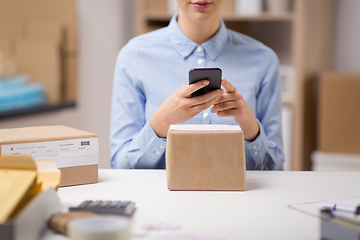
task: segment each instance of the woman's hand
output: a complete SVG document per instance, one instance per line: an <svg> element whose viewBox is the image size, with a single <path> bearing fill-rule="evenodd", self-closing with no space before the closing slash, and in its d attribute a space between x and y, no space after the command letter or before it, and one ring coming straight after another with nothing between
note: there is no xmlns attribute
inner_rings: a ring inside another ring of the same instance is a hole
<svg viewBox="0 0 360 240"><path fill-rule="evenodd" d="M204 87L209 84L209 80L202 80L190 85L185 85L180 88L168 97L160 107L156 110L154 114L150 120L150 123L154 131L157 135L159 137L165 138L169 129L170 125L186 121L190 119L202 111L210 107L216 103L221 97L224 92L222 89L216 90L200 96L192 97L191 94L199 89Z"/></svg>
<svg viewBox="0 0 360 240"><path fill-rule="evenodd" d="M216 104L215 103L211 111L213 113L217 113L218 116L222 117L226 117L233 116L235 120L240 126L244 133L244 138L249 141L255 140L259 133L259 126L255 116L250 108L247 104L242 95L231 83L224 78L222 78L221 83L223 87L224 87L226 91Z"/></svg>

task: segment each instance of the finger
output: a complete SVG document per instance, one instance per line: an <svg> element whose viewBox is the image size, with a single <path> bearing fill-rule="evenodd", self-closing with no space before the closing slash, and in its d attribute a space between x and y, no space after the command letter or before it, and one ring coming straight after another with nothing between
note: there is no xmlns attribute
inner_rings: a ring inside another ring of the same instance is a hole
<svg viewBox="0 0 360 240"><path fill-rule="evenodd" d="M230 110L228 109L233 109L237 108L236 102L234 101L229 101L227 102L221 103L217 103L212 107L211 112L214 113L221 111Z"/></svg>
<svg viewBox="0 0 360 240"><path fill-rule="evenodd" d="M185 94L187 97L191 95L191 94L204 87L208 85L209 83L209 81L207 80L202 80L195 83L191 84L190 84L185 93Z"/></svg>
<svg viewBox="0 0 360 240"><path fill-rule="evenodd" d="M224 117L235 116L237 114L237 110L235 109L228 109L230 110L226 110L217 112L217 115L220 117Z"/></svg>
<svg viewBox="0 0 360 240"><path fill-rule="evenodd" d="M214 99L215 98L217 98L218 101L223 94L224 94L224 90L222 89L218 89L202 95L190 98L189 100L192 101L192 106L200 105L208 102Z"/></svg>
<svg viewBox="0 0 360 240"><path fill-rule="evenodd" d="M235 101L236 99L234 95L233 94L225 93L224 93L217 103L222 103L230 101Z"/></svg>
<svg viewBox="0 0 360 240"><path fill-rule="evenodd" d="M209 101L202 104L197 105L192 107L192 109L194 112L196 114L206 109L207 109L216 103L221 96L220 94L219 96L217 96Z"/></svg>
<svg viewBox="0 0 360 240"><path fill-rule="evenodd" d="M231 93L236 91L236 88L228 81L224 78L222 78L221 81L222 86L225 88L226 92Z"/></svg>

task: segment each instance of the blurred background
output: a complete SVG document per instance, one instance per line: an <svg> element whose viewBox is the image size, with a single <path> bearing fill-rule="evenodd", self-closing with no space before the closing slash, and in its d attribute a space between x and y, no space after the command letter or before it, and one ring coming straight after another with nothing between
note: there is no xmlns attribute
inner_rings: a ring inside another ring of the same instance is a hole
<svg viewBox="0 0 360 240"><path fill-rule="evenodd" d="M0 0L0 128L12 128L49 125L65 125L99 134L100 159L99 168L110 168L109 135L110 114L113 74L117 54L123 45L134 36L166 26L176 9L176 0L56 0ZM360 45L359 16L360 0L223 0L222 17L228 27L256 38L273 49L279 56L283 104L283 133L285 149L285 170L341 171L360 171L360 93Z"/></svg>

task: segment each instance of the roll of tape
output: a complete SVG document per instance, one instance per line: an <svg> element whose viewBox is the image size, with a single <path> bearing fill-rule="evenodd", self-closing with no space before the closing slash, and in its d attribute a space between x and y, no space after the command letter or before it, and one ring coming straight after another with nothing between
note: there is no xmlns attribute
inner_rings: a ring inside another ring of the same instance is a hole
<svg viewBox="0 0 360 240"><path fill-rule="evenodd" d="M130 224L128 219L120 217L112 216L97 216L99 217L94 217L77 219L69 223L68 234L71 240L126 240L130 239Z"/></svg>

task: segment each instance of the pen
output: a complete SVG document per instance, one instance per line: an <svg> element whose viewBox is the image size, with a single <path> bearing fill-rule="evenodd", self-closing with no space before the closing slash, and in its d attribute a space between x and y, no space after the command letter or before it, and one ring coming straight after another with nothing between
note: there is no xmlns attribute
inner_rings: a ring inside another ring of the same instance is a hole
<svg viewBox="0 0 360 240"><path fill-rule="evenodd" d="M343 205L327 203L327 204L324 205L324 207L335 211L342 211L346 212L353 213L356 215L360 215L360 206L356 207L352 207Z"/></svg>

